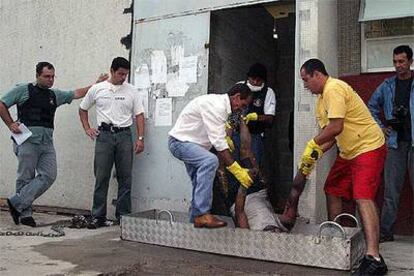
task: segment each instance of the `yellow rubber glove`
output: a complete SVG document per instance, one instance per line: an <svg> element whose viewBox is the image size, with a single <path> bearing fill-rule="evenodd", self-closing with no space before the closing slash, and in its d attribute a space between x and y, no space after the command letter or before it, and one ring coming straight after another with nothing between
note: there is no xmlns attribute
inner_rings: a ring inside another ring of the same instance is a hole
<svg viewBox="0 0 414 276"><path fill-rule="evenodd" d="M249 170L241 167L236 161L231 164L231 165L227 167L227 170L231 172L240 183L243 187L247 189L252 185L253 181L248 173Z"/></svg>
<svg viewBox="0 0 414 276"><path fill-rule="evenodd" d="M309 162L309 163L301 161L299 164L298 169L300 171L301 171L303 175L308 176L310 175L315 166L316 162L316 161Z"/></svg>
<svg viewBox="0 0 414 276"><path fill-rule="evenodd" d="M244 115L243 119L247 125L250 121L257 121L258 119L258 114L254 112L252 113L248 113L245 117Z"/></svg>
<svg viewBox="0 0 414 276"><path fill-rule="evenodd" d="M234 143L233 142L231 138L232 137L226 136L225 138L229 147L229 151L232 153L235 149Z"/></svg>
<svg viewBox="0 0 414 276"><path fill-rule="evenodd" d="M318 159L323 155L323 151L321 147L317 144L315 143L314 139L311 139L307 144L305 149L302 155L301 160L299 164L299 171L300 169L305 176L309 175L312 171Z"/></svg>

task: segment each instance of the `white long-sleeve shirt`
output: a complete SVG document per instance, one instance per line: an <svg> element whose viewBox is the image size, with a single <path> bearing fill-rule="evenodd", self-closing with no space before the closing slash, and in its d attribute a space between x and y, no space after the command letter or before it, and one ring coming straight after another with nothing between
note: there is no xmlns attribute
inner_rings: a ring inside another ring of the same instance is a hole
<svg viewBox="0 0 414 276"><path fill-rule="evenodd" d="M218 152L229 148L225 139L226 134L225 129L225 123L231 111L230 99L227 94L210 94L197 97L188 103L181 112L174 126L168 134L180 141L196 143L209 150L213 146Z"/></svg>

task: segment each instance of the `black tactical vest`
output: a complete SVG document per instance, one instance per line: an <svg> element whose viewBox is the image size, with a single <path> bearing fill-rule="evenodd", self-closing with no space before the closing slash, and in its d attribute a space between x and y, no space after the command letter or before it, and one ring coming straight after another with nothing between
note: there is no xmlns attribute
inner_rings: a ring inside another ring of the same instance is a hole
<svg viewBox="0 0 414 276"><path fill-rule="evenodd" d="M28 84L29 98L21 105L17 107L18 111L18 115L19 121L27 126L39 126L49 128L54 128L54 122L55 112L57 108L56 96L54 92L50 89L39 88L37 85L35 87L32 83Z"/></svg>
<svg viewBox="0 0 414 276"><path fill-rule="evenodd" d="M259 115L264 115L264 104L268 88L266 84L261 90L256 92L252 92L253 98L253 102L249 105L247 114L255 112ZM266 123L257 121L249 121L248 126L250 133L255 134L259 134L264 132L268 125Z"/></svg>

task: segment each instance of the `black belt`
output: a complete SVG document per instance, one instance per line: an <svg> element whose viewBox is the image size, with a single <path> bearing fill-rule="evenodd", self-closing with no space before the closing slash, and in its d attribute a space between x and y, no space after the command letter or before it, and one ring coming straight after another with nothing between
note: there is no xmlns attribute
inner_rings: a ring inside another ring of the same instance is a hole
<svg viewBox="0 0 414 276"><path fill-rule="evenodd" d="M128 130L131 128L129 127L116 127L111 124L103 123L98 127L98 130L103 131L108 131L112 133L116 133Z"/></svg>

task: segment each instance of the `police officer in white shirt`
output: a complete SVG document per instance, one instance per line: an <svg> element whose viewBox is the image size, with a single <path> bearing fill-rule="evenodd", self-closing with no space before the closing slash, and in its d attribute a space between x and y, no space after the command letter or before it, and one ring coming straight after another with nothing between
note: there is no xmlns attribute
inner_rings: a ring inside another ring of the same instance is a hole
<svg viewBox="0 0 414 276"><path fill-rule="evenodd" d="M264 141L263 141L265 129L271 128L275 114L276 108L276 102L275 93L271 88L267 86L267 70L265 66L259 63L251 65L247 74L247 79L245 82L253 93L253 100L247 110L244 118L252 138L252 150L258 164L259 164L260 166L264 150ZM233 138L236 148L239 148L240 142L239 133L235 132L232 138Z"/></svg>
<svg viewBox="0 0 414 276"><path fill-rule="evenodd" d="M226 226L225 222L217 218L209 213L211 209L213 183L219 162L217 156L209 151L212 146L216 149L218 155L224 162L228 169L246 190L251 185L253 181L247 169L241 167L238 163L234 161L229 151L229 147L226 140L225 123L230 113L242 111L252 102L252 93L246 84L237 84L226 94L210 94L200 96L190 101L180 114L173 128L169 133L169 148L171 153L178 159L184 162L186 167L187 172L191 179L193 188L190 216L190 222L194 223L194 227L199 227L214 228Z"/></svg>
<svg viewBox="0 0 414 276"><path fill-rule="evenodd" d="M96 177L92 211L93 221L88 224L88 228L93 229L100 227L109 225L106 216L108 187L113 165L115 162L116 175L118 183L118 195L115 214L118 223L121 215L130 213L131 205L131 175L133 155L133 151L137 154L141 153L144 149L144 110L142 102L137 93L137 89L126 81L130 69L130 65L129 61L121 57L117 57L112 62L110 71L111 75L110 79L95 85L91 87L80 105L79 114L81 122L87 136L96 140L95 148L94 171ZM89 123L88 116L88 110L94 105L96 105L97 120L98 128L92 128ZM135 118L137 137L133 146L132 139L131 127L133 123L133 118Z"/></svg>

